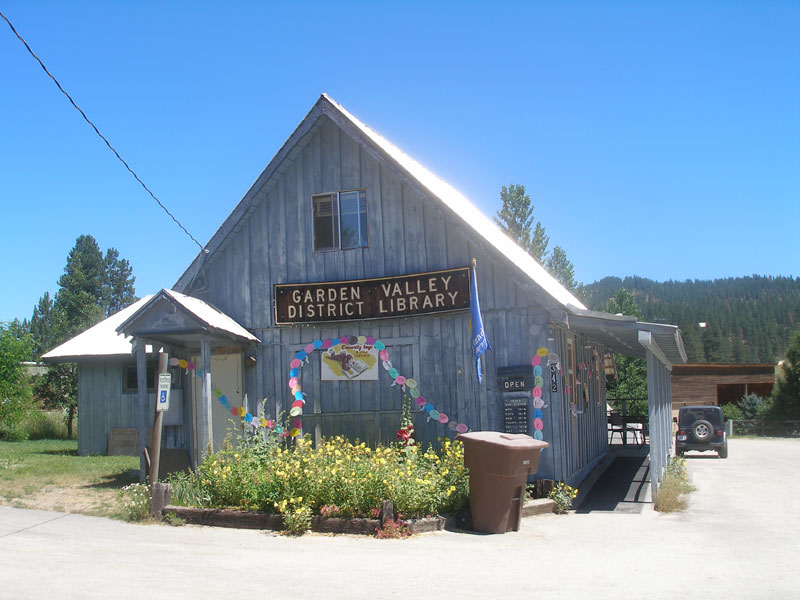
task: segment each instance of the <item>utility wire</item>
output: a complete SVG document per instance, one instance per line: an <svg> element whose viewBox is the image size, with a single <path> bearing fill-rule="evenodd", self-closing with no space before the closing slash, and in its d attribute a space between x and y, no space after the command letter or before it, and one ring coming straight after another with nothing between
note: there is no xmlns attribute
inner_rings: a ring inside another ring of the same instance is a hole
<svg viewBox="0 0 800 600"><path fill-rule="evenodd" d="M21 36L6 16L0 10L0 16L8 25L12 31L58 88L107 146L143 188L192 241L199 247L201 251L205 251L202 245L180 222L154 194L139 177L89 118L64 89L58 81L49 71L42 61L33 51L25 40Z"/></svg>

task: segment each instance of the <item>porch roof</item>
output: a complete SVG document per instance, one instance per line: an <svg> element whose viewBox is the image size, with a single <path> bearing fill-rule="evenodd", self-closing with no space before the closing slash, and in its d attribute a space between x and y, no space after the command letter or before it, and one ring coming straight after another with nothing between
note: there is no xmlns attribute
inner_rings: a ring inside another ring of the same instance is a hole
<svg viewBox="0 0 800 600"><path fill-rule="evenodd" d="M261 341L232 318L204 301L172 290L162 289L145 303L116 328L117 333L174 346L193 348L199 348L201 339L206 336L212 339L212 346L218 347L230 344L242 346Z"/></svg>
<svg viewBox="0 0 800 600"><path fill-rule="evenodd" d="M674 364L684 364L687 359L679 328L673 325L640 322L632 317L579 309L570 306L571 312L568 318L570 328L584 334L601 343L608 349L616 353L639 358L645 358L647 349L652 349L661 362L670 367Z"/></svg>

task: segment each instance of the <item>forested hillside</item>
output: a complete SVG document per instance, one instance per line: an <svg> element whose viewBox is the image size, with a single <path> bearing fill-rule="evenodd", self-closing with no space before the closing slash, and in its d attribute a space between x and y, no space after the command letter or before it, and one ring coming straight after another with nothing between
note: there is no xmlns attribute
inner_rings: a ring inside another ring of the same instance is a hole
<svg viewBox="0 0 800 600"><path fill-rule="evenodd" d="M646 321L679 325L690 362L707 362L770 363L784 358L792 333L800 327L800 278L751 276L708 281L658 282L639 277L609 277L585 286L587 306L595 310L605 310L608 301L619 288L624 288L633 293Z"/></svg>

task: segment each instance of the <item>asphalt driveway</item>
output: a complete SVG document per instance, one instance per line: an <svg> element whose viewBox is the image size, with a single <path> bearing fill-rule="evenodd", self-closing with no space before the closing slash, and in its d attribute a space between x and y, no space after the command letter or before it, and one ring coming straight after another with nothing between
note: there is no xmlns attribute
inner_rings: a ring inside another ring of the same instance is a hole
<svg viewBox="0 0 800 600"><path fill-rule="evenodd" d="M0 598L217 598L257 594L273 598L427 598L431 597L514 598L534 596L572 598L797 598L800 585L800 481L800 440L732 439L729 460L690 452L687 461L696 490L686 512L662 516L648 508L640 513L600 512L528 518L519 532L492 536L446 532L402 540L381 540L352 536L309 535L292 539L264 532L184 526L136 525L78 515L0 508Z"/></svg>

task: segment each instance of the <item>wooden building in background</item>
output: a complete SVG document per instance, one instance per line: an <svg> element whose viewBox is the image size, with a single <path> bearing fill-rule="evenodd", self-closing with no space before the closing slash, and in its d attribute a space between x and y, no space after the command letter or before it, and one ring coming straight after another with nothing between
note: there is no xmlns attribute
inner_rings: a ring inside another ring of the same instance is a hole
<svg viewBox="0 0 800 600"><path fill-rule="evenodd" d="M673 366L671 379L673 412L675 416L682 406L693 405L721 405L738 402L747 394L754 394L764 397L771 395L775 379L775 364L690 363Z"/></svg>

